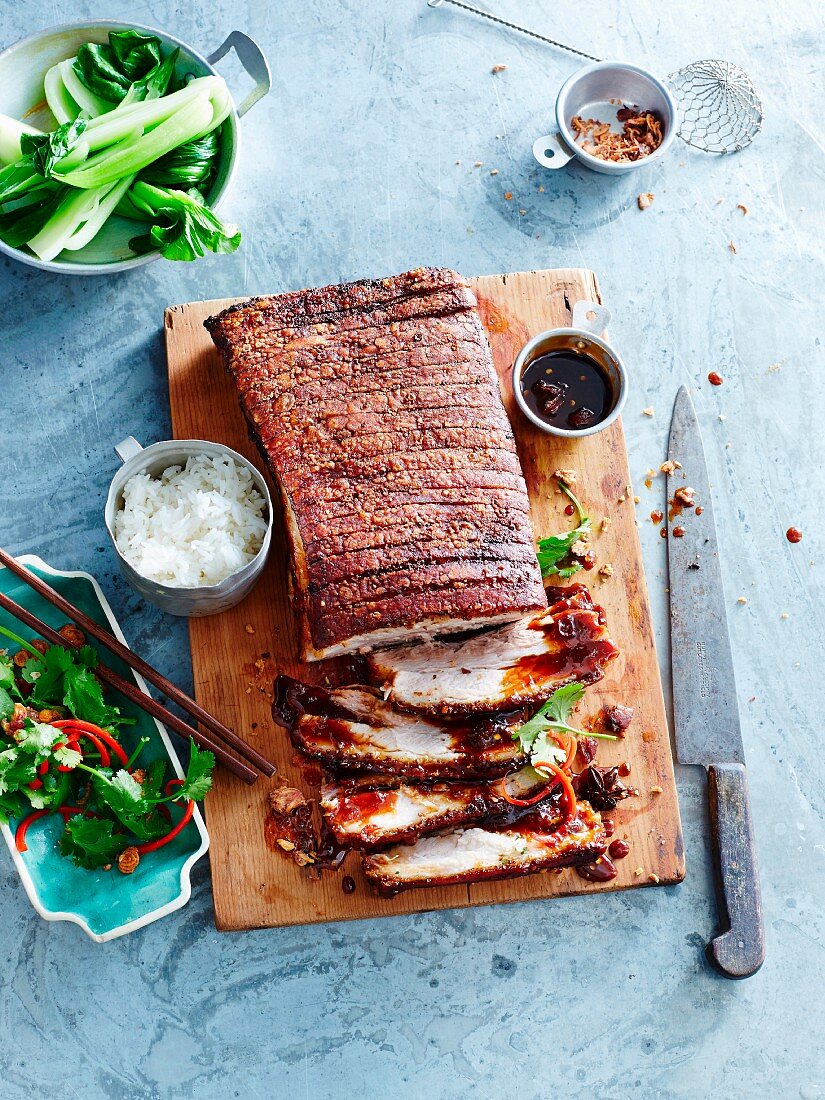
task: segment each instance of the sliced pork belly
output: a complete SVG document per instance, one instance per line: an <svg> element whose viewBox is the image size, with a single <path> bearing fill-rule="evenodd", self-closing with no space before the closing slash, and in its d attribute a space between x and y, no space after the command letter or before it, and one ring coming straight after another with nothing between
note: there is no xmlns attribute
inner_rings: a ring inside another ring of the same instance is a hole
<svg viewBox="0 0 825 1100"><path fill-rule="evenodd" d="M362 860L366 876L383 894L390 896L408 888L462 883L519 876L549 869L579 865L593 861L607 849L607 837L600 817L587 802L579 802L574 815L559 826L557 808L548 799L548 804L542 803L513 823L490 823L423 838L413 845L396 845L379 852L367 854Z"/></svg>
<svg viewBox="0 0 825 1100"><path fill-rule="evenodd" d="M400 842L413 843L417 838L444 829L506 815L512 808L498 792L496 783L480 783L439 782L426 784L397 783L393 785L357 781L343 784L327 784L322 789L320 807L326 823L339 845L360 848L374 848Z"/></svg>
<svg viewBox="0 0 825 1100"><path fill-rule="evenodd" d="M329 690L308 686L282 674L275 682L274 720L288 729L293 743L299 751L329 767L416 778L449 777L500 776L522 762L523 758L512 738L512 730L520 721L520 716L497 717L473 723L442 724L417 716L399 713L369 688L351 687Z"/></svg>
<svg viewBox="0 0 825 1100"><path fill-rule="evenodd" d="M602 609L593 606L584 586L570 586L569 595L563 595L545 612L460 640L433 641L370 653L368 660L371 680L382 688L389 701L399 709L435 715L457 715L536 706L547 699L558 687L573 681L589 684L601 678L603 666L619 653L606 631ZM565 592L559 588L554 595Z"/></svg>

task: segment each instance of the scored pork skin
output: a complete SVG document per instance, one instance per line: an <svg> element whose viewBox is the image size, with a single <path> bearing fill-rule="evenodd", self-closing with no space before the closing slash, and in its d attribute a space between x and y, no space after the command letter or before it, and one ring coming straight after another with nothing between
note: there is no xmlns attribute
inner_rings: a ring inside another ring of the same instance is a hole
<svg viewBox="0 0 825 1100"><path fill-rule="evenodd" d="M545 701L558 688L569 682L593 683L603 676L603 667L619 653L607 632L602 609L593 605L589 593L583 584L553 590L553 603L546 611L459 641L446 639L373 652L367 657L371 681L381 687L389 702L399 709L433 715L459 715L533 706Z"/></svg>
<svg viewBox="0 0 825 1100"><path fill-rule="evenodd" d="M292 554L293 596L301 627L303 656L309 659L509 621L545 606L524 481L473 292L460 276L449 270L417 269L401 276L251 300L205 322L237 387L249 428L280 488ZM401 506L395 523L387 523L389 499Z"/></svg>
<svg viewBox="0 0 825 1100"><path fill-rule="evenodd" d="M398 845L364 856L362 863L366 876L384 895L391 896L402 890L415 887L447 885L513 877L552 869L589 863L603 854L607 846L607 836L599 814L586 802L578 802L575 813L560 826L554 808L542 812L541 803L534 814L527 814L512 825L498 826L494 823L460 829L439 835L421 838L415 845Z"/></svg>

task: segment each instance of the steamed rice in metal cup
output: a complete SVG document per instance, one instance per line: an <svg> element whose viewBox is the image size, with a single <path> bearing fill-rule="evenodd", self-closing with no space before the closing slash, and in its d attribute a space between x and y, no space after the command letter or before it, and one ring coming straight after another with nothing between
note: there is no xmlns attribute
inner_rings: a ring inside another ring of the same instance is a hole
<svg viewBox="0 0 825 1100"><path fill-rule="evenodd" d="M114 448L124 464L112 480L105 507L104 517L123 575L137 593L165 612L183 617L200 617L221 612L237 604L249 593L263 570L270 547L273 522L273 509L270 491L265 480L253 465L239 453L226 446L203 440L171 440L156 443L144 449L133 437L128 437ZM230 459L250 472L255 487L265 502L264 512L266 527L260 548L253 559L217 583L186 587L161 582L142 575L127 558L118 544L116 536L116 519L122 508L126 483L138 473L157 478L169 467L186 465L187 459L201 455L213 458Z"/></svg>

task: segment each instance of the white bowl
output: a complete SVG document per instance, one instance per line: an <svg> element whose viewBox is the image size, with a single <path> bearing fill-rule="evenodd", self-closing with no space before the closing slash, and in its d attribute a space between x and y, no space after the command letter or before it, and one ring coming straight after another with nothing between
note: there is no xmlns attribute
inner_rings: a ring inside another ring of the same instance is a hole
<svg viewBox="0 0 825 1100"><path fill-rule="evenodd" d="M668 87L650 72L630 64L605 61L583 67L568 79L559 91L555 106L557 132L537 138L533 145L534 156L543 167L554 169L562 167L575 157L592 170L602 174L617 175L627 173L661 158L670 146L678 128L676 103ZM610 101L638 105L641 109L656 112L663 122L663 140L654 152L636 161L612 162L593 156L577 144L569 123L574 116L595 117L608 122L607 112L615 113L617 104Z"/></svg>
<svg viewBox="0 0 825 1100"><path fill-rule="evenodd" d="M73 56L84 42L106 43L110 30L133 29L157 36L167 52L177 47L180 51L176 72L180 75L219 75L213 65L234 48L245 70L256 82L256 86L239 107L233 109L221 128L221 162L208 199L211 208L218 208L229 190L237 168L241 134L239 120L271 87L271 79L266 59L257 44L243 32L233 31L215 51L205 56L173 36L157 29L126 21L94 21L59 26L24 38L0 53L0 112L44 130L52 130L58 125L43 99L43 81L47 70L57 63ZM35 255L0 242L0 251L21 262L43 270L75 275L108 274L132 269L158 258L159 252L135 255L127 244L139 231L134 221L112 215L97 236L84 248L52 261L43 261Z"/></svg>

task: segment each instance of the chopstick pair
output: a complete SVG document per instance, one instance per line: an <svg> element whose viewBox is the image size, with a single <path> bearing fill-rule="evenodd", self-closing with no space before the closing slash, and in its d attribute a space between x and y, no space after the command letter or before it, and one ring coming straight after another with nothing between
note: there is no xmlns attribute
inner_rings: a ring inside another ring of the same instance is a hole
<svg viewBox="0 0 825 1100"><path fill-rule="evenodd" d="M157 688L215 735L217 741L188 725L146 693L100 662L94 672L101 680L180 735L192 739L201 747L214 753L216 759L247 784L255 783L259 775L248 764L238 760L227 751L228 747L268 777L275 773L275 766L230 729L206 711L194 700L79 609L67 601L49 585L0 547L0 562L83 630ZM51 643L72 648L72 644L55 630L10 598L0 592L0 606Z"/></svg>

